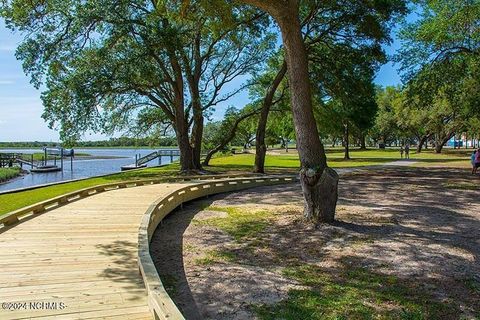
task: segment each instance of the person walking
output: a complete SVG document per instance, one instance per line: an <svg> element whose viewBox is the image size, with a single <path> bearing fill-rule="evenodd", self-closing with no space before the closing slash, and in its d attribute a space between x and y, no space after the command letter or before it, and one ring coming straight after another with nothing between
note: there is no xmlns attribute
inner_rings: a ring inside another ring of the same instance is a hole
<svg viewBox="0 0 480 320"><path fill-rule="evenodd" d="M475 166L476 158L477 150L473 150L472 154L471 155L471 160L472 170L472 174L475 174L476 170L476 164Z"/></svg>
<svg viewBox="0 0 480 320"><path fill-rule="evenodd" d="M403 159L404 149L403 145L400 146L400 151L401 159Z"/></svg>
<svg viewBox="0 0 480 320"><path fill-rule="evenodd" d="M410 148L409 144L406 144L405 147L405 159L409 159L409 154Z"/></svg>
<svg viewBox="0 0 480 320"><path fill-rule="evenodd" d="M476 174L478 170L478 169L480 166L480 147L476 152L475 157L474 168L475 166L473 173Z"/></svg>

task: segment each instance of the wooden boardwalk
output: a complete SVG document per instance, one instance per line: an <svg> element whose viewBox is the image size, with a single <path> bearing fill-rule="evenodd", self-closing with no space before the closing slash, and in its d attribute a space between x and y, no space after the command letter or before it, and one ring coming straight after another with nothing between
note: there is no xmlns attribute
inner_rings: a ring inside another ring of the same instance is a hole
<svg viewBox="0 0 480 320"><path fill-rule="evenodd" d="M147 305L147 297L137 264L137 246L138 230L141 218L153 201L186 184L158 184L118 190L98 194L50 211L0 233L0 319L151 319L152 317Z"/></svg>

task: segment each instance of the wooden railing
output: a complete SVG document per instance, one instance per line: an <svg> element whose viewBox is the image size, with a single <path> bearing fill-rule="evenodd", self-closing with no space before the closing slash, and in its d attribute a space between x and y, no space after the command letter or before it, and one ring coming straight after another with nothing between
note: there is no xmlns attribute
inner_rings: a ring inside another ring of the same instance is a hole
<svg viewBox="0 0 480 320"><path fill-rule="evenodd" d="M54 209L80 199L103 192L124 188L163 183L170 182L187 181L211 179L218 179L233 178L253 176L258 176L253 174L233 174L229 175L214 175L192 176L166 177L162 177L154 179L136 180L110 183L89 187L49 199L11 212L0 216L0 228L14 225L25 218Z"/></svg>
<svg viewBox="0 0 480 320"><path fill-rule="evenodd" d="M184 319L183 315L169 296L165 289L157 272L150 253L150 241L159 223L171 212L176 208L185 202L210 195L220 193L245 189L254 187L290 183L297 181L297 178L293 176L264 176L260 177L241 178L230 180L213 181L191 185L181 188L158 200L151 205L143 217L139 231L138 240L138 258L139 268L144 281L148 296L148 301L149 307L155 319Z"/></svg>

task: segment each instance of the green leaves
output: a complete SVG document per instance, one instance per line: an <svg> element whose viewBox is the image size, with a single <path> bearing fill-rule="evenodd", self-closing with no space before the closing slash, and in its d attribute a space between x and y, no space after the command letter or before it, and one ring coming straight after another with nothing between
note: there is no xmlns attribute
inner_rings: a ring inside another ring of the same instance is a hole
<svg viewBox="0 0 480 320"><path fill-rule="evenodd" d="M417 108L417 113L423 114L422 126L439 136L448 136L450 132L465 130L467 121L472 117L478 117L480 107L478 89L480 82L478 69L480 54L480 31L478 27L480 20L480 1L433 0L416 1L419 17L415 22L404 23L400 36L402 43L402 47L395 60L401 63L403 75L406 82L406 104L409 109Z"/></svg>
<svg viewBox="0 0 480 320"><path fill-rule="evenodd" d="M89 0L83 1L61 0L11 0L1 3L1 13L10 28L23 32L25 37L17 51L17 57L22 60L25 72L31 76L32 82L37 88L46 88L42 95L45 111L43 116L50 126L60 129L63 139L76 139L85 131L99 131L108 133L136 128L143 120L148 128L153 127L155 120L160 128L167 122L175 127L178 123L192 124L192 107L207 115L216 104L227 100L242 89L242 84L228 93L222 88L234 79L254 71L262 66L267 51L271 49L275 40L266 28L270 21L250 7L233 7L229 2L209 0L173 1L125 0Z"/></svg>

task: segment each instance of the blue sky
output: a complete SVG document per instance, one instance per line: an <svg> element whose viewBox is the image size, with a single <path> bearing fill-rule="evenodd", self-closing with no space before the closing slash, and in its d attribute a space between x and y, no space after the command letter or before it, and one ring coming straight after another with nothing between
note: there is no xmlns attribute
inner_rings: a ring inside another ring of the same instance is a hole
<svg viewBox="0 0 480 320"><path fill-rule="evenodd" d="M23 72L21 62L15 59L15 50L21 39L20 34L14 34L4 26L4 22L0 20L0 141L59 141L59 134L54 130L49 129L47 125L41 117L43 110L42 103L40 97L41 92L37 90L29 83L29 79ZM391 85L395 85L400 83L400 78L395 67L390 63L383 66L380 70L376 78L376 83L384 86ZM213 118L217 119L221 117L226 107L232 105L242 108L248 101L248 93L243 93L238 95L227 102L217 106ZM95 140L108 139L108 137L98 134L88 134L83 137L84 140ZM398 41L394 41L392 45L386 48L388 53L391 54L397 49L399 45Z"/></svg>

